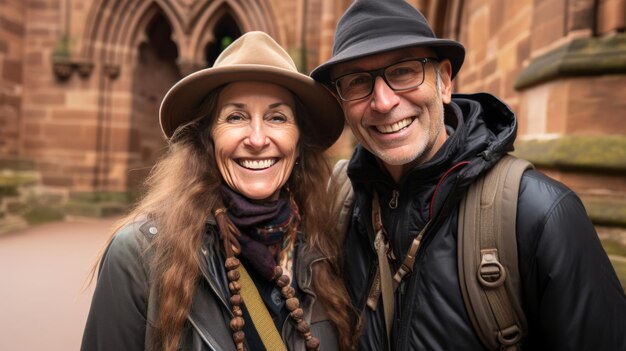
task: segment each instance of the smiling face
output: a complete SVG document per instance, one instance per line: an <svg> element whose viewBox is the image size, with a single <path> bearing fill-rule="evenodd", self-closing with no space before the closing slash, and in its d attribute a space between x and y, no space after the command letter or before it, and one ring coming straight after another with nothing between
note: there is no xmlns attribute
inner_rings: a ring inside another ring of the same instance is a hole
<svg viewBox="0 0 626 351"><path fill-rule="evenodd" d="M377 77L372 94L365 98L356 101L342 102L347 122L359 142L382 162L394 180L398 181L406 170L413 166L430 160L445 141L446 137L443 116L443 104L451 101L451 67L449 61L445 60L440 63L440 84L438 84L433 63L427 63L424 82L416 88L404 91L393 91L381 77ZM426 48L417 48L413 47L375 55L338 64L331 70L334 78L350 73L375 69L412 58L432 57L434 53Z"/></svg>
<svg viewBox="0 0 626 351"><path fill-rule="evenodd" d="M226 86L219 95L215 120L211 133L214 143L216 160L220 173L230 188L248 198L255 200L276 199L282 186L286 183L291 173L298 154L299 129L296 122L294 97L288 90L275 84L258 82L235 82Z"/></svg>

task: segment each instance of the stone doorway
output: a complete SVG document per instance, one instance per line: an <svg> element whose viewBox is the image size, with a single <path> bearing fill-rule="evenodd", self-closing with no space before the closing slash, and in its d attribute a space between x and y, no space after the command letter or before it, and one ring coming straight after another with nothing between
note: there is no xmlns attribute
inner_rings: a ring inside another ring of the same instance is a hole
<svg viewBox="0 0 626 351"><path fill-rule="evenodd" d="M158 13L149 24L145 31L145 40L139 45L137 59L133 72L132 99L129 140L128 179L128 186L131 191L137 188L143 181L152 167L165 150L166 142L162 134L158 121L158 110L162 99L169 88L182 77L176 64L178 56L178 48L172 40L172 27L162 14Z"/></svg>

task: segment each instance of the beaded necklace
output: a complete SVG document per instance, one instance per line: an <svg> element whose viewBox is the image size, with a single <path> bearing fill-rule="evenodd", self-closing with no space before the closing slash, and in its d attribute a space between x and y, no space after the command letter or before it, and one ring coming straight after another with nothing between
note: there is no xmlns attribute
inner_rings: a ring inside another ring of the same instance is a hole
<svg viewBox="0 0 626 351"><path fill-rule="evenodd" d="M245 351L244 343L245 335L243 328L245 323L241 306L243 299L240 294L241 286L238 281L241 275L238 269L241 264L240 260L236 257L240 252L240 247L237 238L240 234L238 230L231 222L226 219L226 208L219 208L214 211L214 215L220 228L220 232L226 254L225 267L227 271L228 286L231 294L230 299L231 309L233 316L229 325L233 333L233 339L235 343L237 351ZM320 341L310 333L310 324L303 318L304 314L297 297L295 297L295 291L291 284L291 280L289 276L283 273L283 268L277 264L274 268L272 279L281 290L281 294L285 300L285 305L289 313L289 318L294 324L296 329L305 341L306 349L310 351L319 351ZM300 218L295 201L291 198L291 204L296 220L290 223L287 236L287 240L294 236L300 222Z"/></svg>

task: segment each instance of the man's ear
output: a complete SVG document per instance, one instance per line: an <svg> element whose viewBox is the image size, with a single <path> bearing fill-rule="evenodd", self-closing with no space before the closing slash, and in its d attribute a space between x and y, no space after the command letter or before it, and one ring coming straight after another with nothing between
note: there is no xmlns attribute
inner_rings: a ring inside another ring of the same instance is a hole
<svg viewBox="0 0 626 351"><path fill-rule="evenodd" d="M440 62L440 67L439 67L441 83L441 95L443 103L448 104L451 102L452 87L452 83L451 74L452 70L450 61L448 59L444 59L444 60Z"/></svg>

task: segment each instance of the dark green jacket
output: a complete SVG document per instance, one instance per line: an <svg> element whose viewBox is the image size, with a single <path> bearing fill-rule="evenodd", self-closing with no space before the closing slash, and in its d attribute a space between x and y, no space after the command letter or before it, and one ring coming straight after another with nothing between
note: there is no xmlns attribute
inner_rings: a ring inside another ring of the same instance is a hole
<svg viewBox="0 0 626 351"><path fill-rule="evenodd" d="M153 221L142 220L127 225L116 234L108 247L100 267L98 278L81 345L81 351L100 351L149 350L149 334L157 314L157 297L154 286L150 284L150 270L146 258L150 255L149 246L150 239L160 231ZM198 249L202 264L201 269L202 274L185 325L180 350L235 350L229 323L232 317L228 300L229 294L220 243L214 221L209 219L203 246ZM297 253L295 266L298 286L305 293L300 305L305 313L305 319L310 322L313 335L319 338L322 350L338 350L336 332L319 303L315 303L316 297L311 287L312 265L324 259L321 255L313 253L302 240ZM285 321L281 332L283 339L290 350L305 350L304 341L290 321Z"/></svg>

